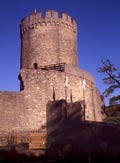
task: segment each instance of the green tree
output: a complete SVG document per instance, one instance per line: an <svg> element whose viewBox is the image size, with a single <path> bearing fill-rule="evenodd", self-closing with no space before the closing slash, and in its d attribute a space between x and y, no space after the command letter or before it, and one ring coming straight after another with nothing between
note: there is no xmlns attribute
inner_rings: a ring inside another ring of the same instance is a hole
<svg viewBox="0 0 120 163"><path fill-rule="evenodd" d="M116 95L118 96L115 96L111 98L110 97L109 104L111 105L115 105L120 104L120 95Z"/></svg>
<svg viewBox="0 0 120 163"><path fill-rule="evenodd" d="M116 123L120 123L120 104L116 105L112 105L108 106L105 108L106 118L103 120L106 122Z"/></svg>

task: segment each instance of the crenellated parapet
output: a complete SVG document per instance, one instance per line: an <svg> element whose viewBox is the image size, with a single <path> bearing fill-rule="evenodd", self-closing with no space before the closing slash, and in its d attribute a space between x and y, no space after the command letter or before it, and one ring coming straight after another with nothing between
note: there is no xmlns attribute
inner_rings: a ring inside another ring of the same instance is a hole
<svg viewBox="0 0 120 163"><path fill-rule="evenodd" d="M75 33L77 30L77 25L75 20L70 16L65 13L61 13L59 14L58 12L54 11L46 11L45 16L43 16L42 12L35 12L28 16L27 16L21 20L21 25L20 23L21 30L21 34L22 34L27 31L31 29L36 28L38 26L60 26L66 28L67 28L74 31Z"/></svg>

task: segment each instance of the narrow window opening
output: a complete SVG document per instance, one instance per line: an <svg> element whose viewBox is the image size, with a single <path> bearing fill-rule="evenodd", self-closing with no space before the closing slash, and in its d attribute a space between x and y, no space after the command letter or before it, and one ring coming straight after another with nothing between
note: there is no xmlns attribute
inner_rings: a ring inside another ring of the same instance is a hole
<svg viewBox="0 0 120 163"><path fill-rule="evenodd" d="M36 63L34 63L34 68L37 69L38 69L38 64Z"/></svg>
<svg viewBox="0 0 120 163"><path fill-rule="evenodd" d="M53 99L55 102L55 90L53 85Z"/></svg>

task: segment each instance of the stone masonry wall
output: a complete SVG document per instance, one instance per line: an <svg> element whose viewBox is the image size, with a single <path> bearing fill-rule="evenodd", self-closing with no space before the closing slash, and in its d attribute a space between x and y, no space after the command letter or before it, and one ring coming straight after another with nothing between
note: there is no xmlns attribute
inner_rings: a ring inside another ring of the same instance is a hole
<svg viewBox="0 0 120 163"><path fill-rule="evenodd" d="M26 116L25 118L26 113L24 107L24 100L23 95L22 93L14 92L0 92L0 135L3 134L10 132L12 131L10 130L24 130L26 128L25 125L25 120Z"/></svg>
<svg viewBox="0 0 120 163"><path fill-rule="evenodd" d="M31 69L27 70L25 69L21 71L21 75L24 82L24 86L25 88L24 92L27 92L27 94L31 94L31 102L35 97L36 102L35 107L37 104L38 108L42 106L42 110L44 107L44 111L46 109L46 105L49 100L53 100L53 92L55 92L55 100L67 99L67 102L71 102L71 97L72 95L72 100L73 102L80 101L84 101L84 99L86 104L85 113L85 119L87 120L98 121L102 121L102 117L101 112L102 102L100 98L100 94L95 86L94 80L90 74L86 72L85 71L76 69L76 72L74 68L74 75L69 68L69 72L67 68L67 72L61 72L53 70L49 71L46 70L44 71L40 69ZM67 73L68 79L68 87L65 88L65 73ZM83 88L83 75L84 75L86 82L85 91ZM37 98L39 98L39 100L37 103ZM87 73L87 77L85 74ZM66 90L66 95L65 93Z"/></svg>
<svg viewBox="0 0 120 163"><path fill-rule="evenodd" d="M65 72L61 72L52 70L51 71L47 71L31 69L23 70L22 68L21 74L24 84L25 89L23 91L19 92L0 92L0 117L1 121L0 126L0 135L8 134L13 131L17 132L36 131L41 130L42 126L46 126L47 118L47 105L48 101L53 101L53 91L55 94L55 100L58 100L65 99ZM100 99L99 93L94 84L92 82L92 86L91 87L91 83L87 78L86 83L86 88L84 91L82 85L83 79L78 75L79 76L74 76L68 72L67 71L68 79L68 87L66 88L67 102L71 104L71 93L72 95L72 102L82 101L85 100L86 107L85 110L85 120L96 121L102 121L102 117L100 112L101 110L102 103L100 103ZM77 70L76 75L78 72Z"/></svg>

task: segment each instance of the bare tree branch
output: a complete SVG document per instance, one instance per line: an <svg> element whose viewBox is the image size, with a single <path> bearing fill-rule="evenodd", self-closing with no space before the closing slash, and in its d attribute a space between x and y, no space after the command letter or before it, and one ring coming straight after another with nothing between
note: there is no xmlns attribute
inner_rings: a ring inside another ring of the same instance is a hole
<svg viewBox="0 0 120 163"><path fill-rule="evenodd" d="M99 67L98 70L99 73L102 73L106 75L103 79L103 83L109 86L108 87L108 88L105 89L104 93L103 93L105 97L107 97L115 91L115 90L120 88L120 71L118 71L118 70L114 64L112 64L110 60L106 59L107 60L102 60L102 67Z"/></svg>

